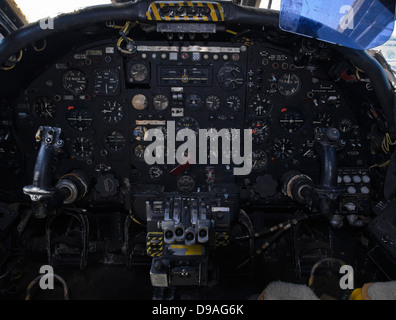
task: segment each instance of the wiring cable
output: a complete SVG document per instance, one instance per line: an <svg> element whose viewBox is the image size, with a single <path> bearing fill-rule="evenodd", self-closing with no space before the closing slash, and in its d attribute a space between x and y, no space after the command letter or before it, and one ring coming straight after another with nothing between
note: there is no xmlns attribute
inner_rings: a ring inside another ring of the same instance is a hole
<svg viewBox="0 0 396 320"><path fill-rule="evenodd" d="M25 300L31 300L31 296L32 290L40 281L43 277L47 277L47 278L52 276L53 277L61 283L63 287L64 300L70 300L69 291L68 287L64 279L58 275L56 274L52 274L48 273L46 274L40 275L38 276L28 285L26 293Z"/></svg>

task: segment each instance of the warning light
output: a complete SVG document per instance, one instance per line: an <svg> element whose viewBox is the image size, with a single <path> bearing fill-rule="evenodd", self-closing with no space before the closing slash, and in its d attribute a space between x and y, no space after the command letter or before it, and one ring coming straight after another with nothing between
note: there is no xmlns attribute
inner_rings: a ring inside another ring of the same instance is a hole
<svg viewBox="0 0 396 320"><path fill-rule="evenodd" d="M72 110L76 107L72 106L69 106L68 109L68 111Z"/></svg>
<svg viewBox="0 0 396 320"><path fill-rule="evenodd" d="M282 114L284 112L287 111L287 108L282 108L281 111Z"/></svg>

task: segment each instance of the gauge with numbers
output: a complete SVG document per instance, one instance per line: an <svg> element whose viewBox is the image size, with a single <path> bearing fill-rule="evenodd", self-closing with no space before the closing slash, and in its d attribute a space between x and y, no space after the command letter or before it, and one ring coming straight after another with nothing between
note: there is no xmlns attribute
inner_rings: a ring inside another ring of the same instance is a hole
<svg viewBox="0 0 396 320"><path fill-rule="evenodd" d="M268 138L270 133L270 122L265 120L258 120L253 122L250 126L251 131L252 129L252 138L254 143L257 144L261 144L267 141Z"/></svg>
<svg viewBox="0 0 396 320"><path fill-rule="evenodd" d="M154 96L153 103L155 109L161 111L162 111L168 108L169 104L169 100L167 96L163 94L158 94Z"/></svg>
<svg viewBox="0 0 396 320"><path fill-rule="evenodd" d="M235 90L241 87L244 81L244 77L243 73L241 69L238 65L232 64L226 64L219 70L218 75L218 82L221 88L225 89L226 90Z"/></svg>
<svg viewBox="0 0 396 320"><path fill-rule="evenodd" d="M147 81L149 77L149 70L147 66L145 64L141 63L135 63L130 67L129 74L129 81L133 83L143 83Z"/></svg>
<svg viewBox="0 0 396 320"><path fill-rule="evenodd" d="M115 131L112 131L107 135L105 139L105 143L106 147L112 151L116 152L122 150L125 146L126 140L124 136L119 132Z"/></svg>
<svg viewBox="0 0 396 320"><path fill-rule="evenodd" d="M220 98L218 96L214 95L211 95L206 98L205 103L206 108L210 111L216 111L220 108L221 104Z"/></svg>
<svg viewBox="0 0 396 320"><path fill-rule="evenodd" d="M341 119L338 124L338 128L340 132L346 134L344 133L349 133L353 128L353 124L351 120L347 118L343 118L345 119Z"/></svg>
<svg viewBox="0 0 396 320"><path fill-rule="evenodd" d="M186 107L191 110L196 111L200 109L202 105L202 98L197 94L191 94L186 98L185 103Z"/></svg>
<svg viewBox="0 0 396 320"><path fill-rule="evenodd" d="M248 109L250 114L257 117L265 117L270 114L271 111L273 107L273 104L271 100L267 98L268 97L264 94L260 93L255 95L249 100Z"/></svg>
<svg viewBox="0 0 396 320"><path fill-rule="evenodd" d="M102 96L114 96L120 93L120 86L119 71L116 69L102 69L100 70L94 70L94 94Z"/></svg>
<svg viewBox="0 0 396 320"><path fill-rule="evenodd" d="M146 148L146 147L147 146L143 145L140 144L136 146L133 151L134 155L137 159L142 160L144 159L144 155Z"/></svg>
<svg viewBox="0 0 396 320"><path fill-rule="evenodd" d="M276 158L281 159L288 159L292 157L294 155L295 151L295 146L292 140L284 138L280 139L276 139L273 144L273 152Z"/></svg>
<svg viewBox="0 0 396 320"><path fill-rule="evenodd" d="M89 138L85 137L75 137L71 142L71 147L72 153L75 158L79 160L86 160L92 157L94 150L94 145L93 141Z"/></svg>
<svg viewBox="0 0 396 320"><path fill-rule="evenodd" d="M147 97L145 95L141 94L136 94L132 99L132 105L135 109L140 111L145 109L148 105Z"/></svg>
<svg viewBox="0 0 396 320"><path fill-rule="evenodd" d="M318 158L318 154L316 149L315 142L314 140L307 140L301 145L300 149L300 153L304 160L314 160Z"/></svg>
<svg viewBox="0 0 396 320"><path fill-rule="evenodd" d="M149 169L149 175L151 179L160 179L163 174L163 170L158 166L151 166Z"/></svg>
<svg viewBox="0 0 396 320"><path fill-rule="evenodd" d="M73 129L79 131L84 131L91 127L93 123L93 116L91 112L88 107L82 106L68 106L67 109L65 116L66 114L66 121L69 126Z"/></svg>
<svg viewBox="0 0 396 320"><path fill-rule="evenodd" d="M314 127L329 127L333 126L334 120L333 116L330 114L326 112L322 112L324 113L318 113L314 115L313 122Z"/></svg>
<svg viewBox="0 0 396 320"><path fill-rule="evenodd" d="M298 93L301 87L301 81L298 75L294 73L286 73L281 76L278 81L278 89L281 94L287 97L292 96Z"/></svg>
<svg viewBox="0 0 396 320"><path fill-rule="evenodd" d="M62 80L64 89L70 93L74 95L78 95L83 93L86 90L87 86L87 78L85 74L81 71L76 69L72 69L67 71L66 71L64 75Z"/></svg>
<svg viewBox="0 0 396 320"><path fill-rule="evenodd" d="M241 108L241 101L239 97L237 96L229 96L228 98L227 96L226 103L227 107L232 111L236 112L240 110Z"/></svg>
<svg viewBox="0 0 396 320"><path fill-rule="evenodd" d="M284 108L281 112L279 119L279 124L281 128L285 131L289 133L293 133L297 131L302 128L305 122L305 119L303 114L297 110L292 109Z"/></svg>
<svg viewBox="0 0 396 320"><path fill-rule="evenodd" d="M35 115L42 119L46 119L46 120L54 118L56 114L56 108L54 104L50 98L44 97L38 97L33 103L33 110Z"/></svg>
<svg viewBox="0 0 396 320"><path fill-rule="evenodd" d="M115 101L110 101L106 100L108 101L104 101L101 107L100 112L102 116L103 121L109 124L113 124L113 125L118 123L123 119L124 115L124 110L122 106L122 105Z"/></svg>
<svg viewBox="0 0 396 320"><path fill-rule="evenodd" d="M252 155L252 169L255 170L262 170L267 164L268 158L267 160L267 155L265 151L260 149L254 149Z"/></svg>
<svg viewBox="0 0 396 320"><path fill-rule="evenodd" d="M176 127L176 131L179 131L183 129L190 129L197 133L199 132L199 123L194 119L190 117L184 117L177 122Z"/></svg>

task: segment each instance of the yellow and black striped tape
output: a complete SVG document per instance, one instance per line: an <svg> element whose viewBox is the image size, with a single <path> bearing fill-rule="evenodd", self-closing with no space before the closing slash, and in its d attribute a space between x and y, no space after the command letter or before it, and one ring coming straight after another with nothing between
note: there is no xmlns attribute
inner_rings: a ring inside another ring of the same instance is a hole
<svg viewBox="0 0 396 320"><path fill-rule="evenodd" d="M229 236L227 232L216 232L216 247L223 247L228 246L229 242Z"/></svg>
<svg viewBox="0 0 396 320"><path fill-rule="evenodd" d="M156 1L151 3L146 14L148 20L155 21L183 21L216 22L225 21L225 17L223 7L219 3L206 1L207 2L195 1Z"/></svg>
<svg viewBox="0 0 396 320"><path fill-rule="evenodd" d="M162 255L163 249L163 233L161 232L150 232L149 234L148 232L146 239L146 243L147 255L153 257L158 257Z"/></svg>

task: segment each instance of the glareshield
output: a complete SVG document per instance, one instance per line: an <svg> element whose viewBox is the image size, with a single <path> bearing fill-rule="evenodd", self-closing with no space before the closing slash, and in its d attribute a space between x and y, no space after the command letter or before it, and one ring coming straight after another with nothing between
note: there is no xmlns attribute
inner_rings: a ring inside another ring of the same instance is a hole
<svg viewBox="0 0 396 320"><path fill-rule="evenodd" d="M311 37L328 42L338 44L344 46L363 50L372 48L384 44L391 36L394 28L395 18L395 0L290 0L282 0L280 14L280 27L282 30Z"/></svg>

